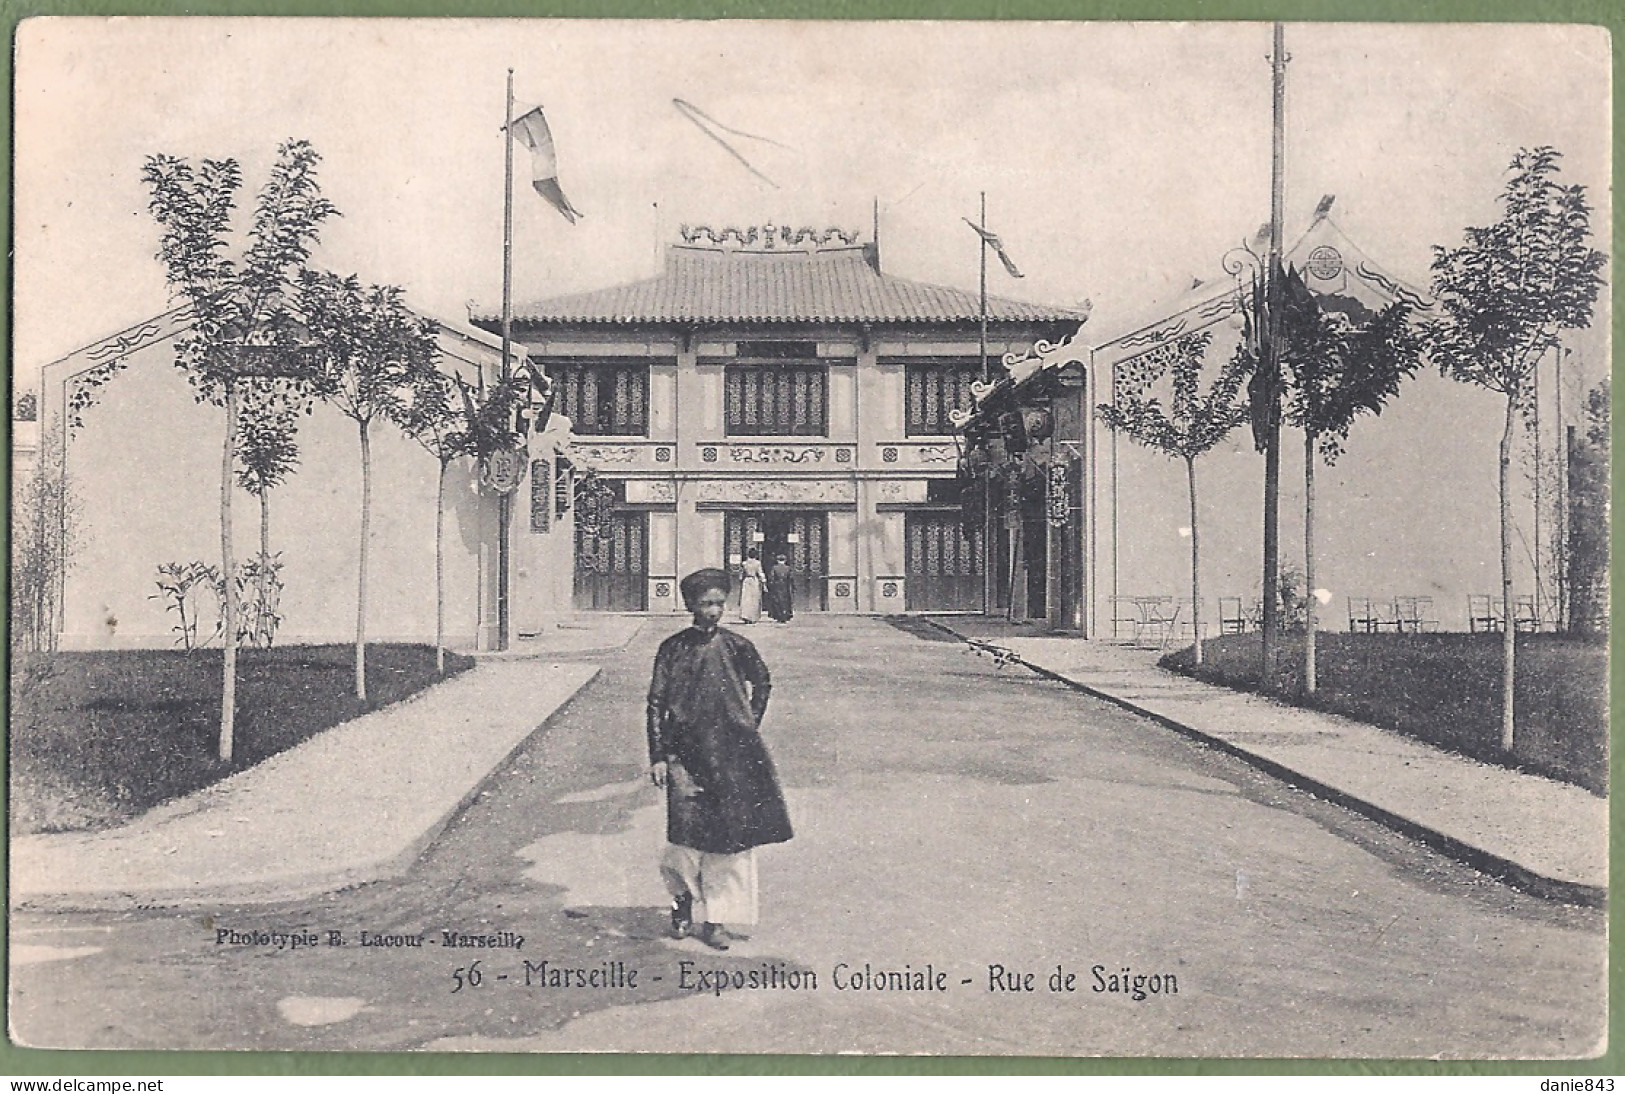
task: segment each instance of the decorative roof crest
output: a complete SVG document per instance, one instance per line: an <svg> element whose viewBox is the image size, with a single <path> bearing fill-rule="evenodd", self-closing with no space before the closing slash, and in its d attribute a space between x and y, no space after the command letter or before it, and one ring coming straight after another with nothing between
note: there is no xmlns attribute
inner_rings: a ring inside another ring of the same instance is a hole
<svg viewBox="0 0 1625 1094"><path fill-rule="evenodd" d="M779 250L809 252L855 246L859 239L858 233L835 227L820 229L809 227L795 228L769 223L742 228L731 226L718 229L705 225L690 226L685 224L680 227L679 234L684 244L718 251L775 251Z"/></svg>

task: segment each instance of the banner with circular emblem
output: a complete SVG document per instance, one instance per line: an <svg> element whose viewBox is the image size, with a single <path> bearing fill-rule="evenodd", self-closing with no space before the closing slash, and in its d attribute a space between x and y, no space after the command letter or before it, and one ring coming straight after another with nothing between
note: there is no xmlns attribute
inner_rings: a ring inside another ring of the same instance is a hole
<svg viewBox="0 0 1625 1094"><path fill-rule="evenodd" d="M482 461L480 467L480 482L486 489L499 494L508 494L514 492L523 480L527 467L527 448L521 447L498 450Z"/></svg>

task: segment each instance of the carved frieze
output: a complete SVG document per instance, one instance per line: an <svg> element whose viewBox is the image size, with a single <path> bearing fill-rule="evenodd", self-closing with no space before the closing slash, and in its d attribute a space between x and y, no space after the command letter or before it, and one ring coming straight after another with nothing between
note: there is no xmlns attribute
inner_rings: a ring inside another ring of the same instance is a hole
<svg viewBox="0 0 1625 1094"><path fill-rule="evenodd" d="M818 504L848 505L856 503L856 488L852 480L792 480L754 479L720 480L701 480L693 485L696 503L753 503Z"/></svg>

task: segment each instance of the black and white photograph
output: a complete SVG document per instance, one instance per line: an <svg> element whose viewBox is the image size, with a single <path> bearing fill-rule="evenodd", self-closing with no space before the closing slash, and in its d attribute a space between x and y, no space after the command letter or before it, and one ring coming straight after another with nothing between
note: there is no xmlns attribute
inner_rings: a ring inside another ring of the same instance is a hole
<svg viewBox="0 0 1625 1094"><path fill-rule="evenodd" d="M14 1044L34 1049L1575 1061L1607 1052L1612 50L1607 28L1571 24L49 17L17 25L14 77L7 1026Z"/></svg>

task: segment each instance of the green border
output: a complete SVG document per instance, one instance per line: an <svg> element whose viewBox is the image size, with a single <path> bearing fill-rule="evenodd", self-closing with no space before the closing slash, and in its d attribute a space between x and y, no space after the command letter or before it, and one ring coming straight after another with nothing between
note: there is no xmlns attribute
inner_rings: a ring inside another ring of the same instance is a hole
<svg viewBox="0 0 1625 1094"><path fill-rule="evenodd" d="M1379 1060L1222 1060L1143 1058L915 1057L541 1054L312 1053L107 1051L79 1052L22 1049L0 1040L0 1076L139 1076L514 1075L1070 1075L1526 1075L1534 1077L1625 1074L1625 1028L1619 1009L1625 977L1618 961L1610 960L1609 1052L1599 1060L1570 1062ZM527 3L522 0L159 0L0 0L9 42L22 19L38 15L219 15L453 17L684 18L1142 20L1581 23L1605 26L1617 40L1625 26L1625 6L1613 0L1284 0L942 0L565 0ZM1618 42L1613 55L1615 156L1614 255L1625 225L1619 198L1622 64ZM12 270L9 261L0 277L0 336L10 345L9 303ZM1614 276L1613 347L1620 343L1625 307L1617 272ZM1617 746L1611 757L1611 785L1621 787L1625 763ZM1611 669L1612 694L1620 694L1625 675L1616 658ZM0 58L6 89L12 89L12 49ZM10 109L0 120L0 139L11 152ZM10 240L10 174L5 179L4 226ZM1617 902L1608 915L1611 939L1621 937ZM1611 724L1616 745L1622 720L1616 707ZM1625 402L1616 385L1616 422ZM1620 858L1611 860L1612 876L1620 876ZM1611 818L1612 835L1620 834L1620 818ZM0 991L7 969L0 963Z"/></svg>

